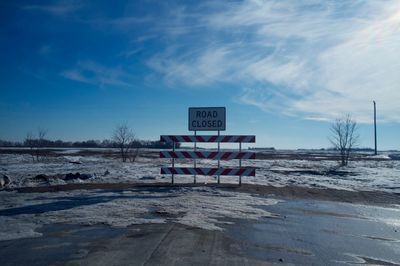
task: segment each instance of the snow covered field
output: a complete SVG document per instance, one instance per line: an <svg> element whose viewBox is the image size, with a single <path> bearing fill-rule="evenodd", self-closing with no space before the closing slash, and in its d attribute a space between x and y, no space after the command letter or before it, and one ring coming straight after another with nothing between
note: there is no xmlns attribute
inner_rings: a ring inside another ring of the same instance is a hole
<svg viewBox="0 0 400 266"><path fill-rule="evenodd" d="M0 191L0 240L40 236L37 230L41 225L56 223L85 224L105 224L118 227L144 223L163 223L169 221L206 229L221 230L221 224L227 223L230 219L258 219L262 217L274 217L274 214L260 207L276 204L280 201L269 197L261 197L250 193L227 191L212 187L132 188L124 190L80 190L38 193L18 193L11 188L44 186L73 183L122 183L170 182L170 176L160 175L160 167L170 165L169 159L159 159L157 151L145 152L133 163L129 162L124 163L105 152L92 151L85 153L78 149L56 151L39 162L33 162L31 156L23 152L0 153L0 173L12 178L7 190ZM243 183L251 184L281 186L298 186L312 188L333 188L342 190L365 191L381 191L400 194L400 161L390 159L385 155L377 160L370 159L351 161L348 167L337 168L338 163L332 160L304 159L269 159L244 161L243 165L257 168L257 177L243 177ZM193 176L177 176L175 180L179 183L193 183ZM216 166L216 161L203 160L197 162L197 167ZM216 183L216 177L197 176L198 182ZM237 183L239 178L222 176L221 183ZM175 166L192 166L192 160L178 160ZM238 166L238 161L222 161L221 166ZM68 173L80 173L82 178L65 179Z"/></svg>
<svg viewBox="0 0 400 266"><path fill-rule="evenodd" d="M160 167L170 165L170 159L159 159L157 153L153 152L151 156L141 156L133 163L122 163L118 159L100 154L79 155L81 150L77 149L57 151L57 156L50 156L39 162L33 162L30 154L0 154L0 174L5 174L13 180L9 187L40 186L81 182L91 183L96 182L170 182L170 176L160 174ZM361 191L382 191L400 193L400 160L392 160L386 155L379 155L376 161L371 159L351 161L348 167L338 167L338 162L331 160L318 160L315 156L313 160L305 159L274 159L252 160L243 161L243 165L257 168L256 177L242 177L242 183L279 186L298 186ZM77 173L90 175L90 178L83 180L79 179L65 180L59 177L66 174ZM197 167L216 166L216 161L204 160L197 160ZM177 176L174 180L178 183L184 183L193 182L193 176ZM197 182L216 183L216 177L197 176ZM192 166L194 161L188 160L177 160L175 166ZM239 178L223 176L220 182L227 183L237 183ZM235 159L231 161L221 161L221 166L237 167L238 163ZM45 179L35 177L42 174L49 177Z"/></svg>

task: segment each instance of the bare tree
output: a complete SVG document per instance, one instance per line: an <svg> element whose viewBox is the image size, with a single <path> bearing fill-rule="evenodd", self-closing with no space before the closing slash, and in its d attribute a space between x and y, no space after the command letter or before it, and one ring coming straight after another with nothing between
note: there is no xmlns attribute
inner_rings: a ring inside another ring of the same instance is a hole
<svg viewBox="0 0 400 266"><path fill-rule="evenodd" d="M37 147L36 158L38 162L41 156L45 156L45 151L43 150L45 139L47 132L48 131L42 128L38 128L38 132Z"/></svg>
<svg viewBox="0 0 400 266"><path fill-rule="evenodd" d="M117 125L114 131L112 138L115 143L120 150L120 153L122 161L124 162L128 159L130 151L131 148L135 138L135 135L132 130L128 127L126 123L122 123L124 124Z"/></svg>
<svg viewBox="0 0 400 266"><path fill-rule="evenodd" d="M132 149L128 155L130 162L133 162L131 163L135 162L136 159L139 155L139 147L137 147L133 149L133 146Z"/></svg>
<svg viewBox="0 0 400 266"><path fill-rule="evenodd" d="M35 161L35 140L34 136L32 132L28 132L24 142L26 143L24 144L30 148L30 153L32 157L32 160Z"/></svg>
<svg viewBox="0 0 400 266"><path fill-rule="evenodd" d="M332 134L329 139L332 144L336 150L340 151L340 158L341 166L345 166L347 165L353 148L357 145L359 137L357 133L357 129L358 129L356 121L352 119L351 115L347 114L344 118L338 118L335 122L331 124L331 128L330 129Z"/></svg>

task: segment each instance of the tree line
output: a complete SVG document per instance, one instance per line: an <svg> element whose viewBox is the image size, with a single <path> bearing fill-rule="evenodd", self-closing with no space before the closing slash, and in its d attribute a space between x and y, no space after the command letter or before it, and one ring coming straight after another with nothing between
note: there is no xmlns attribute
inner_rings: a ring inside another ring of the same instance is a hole
<svg viewBox="0 0 400 266"><path fill-rule="evenodd" d="M172 149L172 143L166 143L158 141L148 141L136 139L133 131L125 122L115 127L111 140L106 139L102 141L97 140L77 141L74 142L58 140L53 141L45 138L47 131L39 128L37 134L28 133L25 140L21 142L0 141L0 146L5 147L29 147L32 151L32 156L36 155L36 160L39 160L41 150L46 147L63 148L118 148L123 162L129 160L134 161L138 154L140 148ZM357 146L359 138L357 122L349 114L345 116L337 119L330 126L331 134L329 138L334 150L338 151L340 155L340 162L341 166L347 166L351 154ZM176 143L175 147L179 148L180 143Z"/></svg>
<svg viewBox="0 0 400 266"><path fill-rule="evenodd" d="M33 146L38 146L52 148L118 148L118 144L110 139L100 140L73 141L41 139L35 138L28 141L27 140L21 141L12 141L0 140L0 147L25 147L29 148L33 143ZM148 140L135 140L131 143L133 148L149 148L168 149L172 148L172 144L158 141Z"/></svg>
<svg viewBox="0 0 400 266"><path fill-rule="evenodd" d="M28 132L24 140L25 141L8 141L0 140L0 147L14 147L29 148L33 161L39 161L46 156L46 148L116 148L119 150L120 156L123 162L129 161L134 162L139 153L139 149L145 148L164 149L171 149L173 144L157 141L137 139L132 129L128 127L126 123L121 124L116 126L112 135L111 139L99 140L75 141L51 140L47 138L47 130L38 127L37 133ZM176 143L174 147L179 147L180 143Z"/></svg>

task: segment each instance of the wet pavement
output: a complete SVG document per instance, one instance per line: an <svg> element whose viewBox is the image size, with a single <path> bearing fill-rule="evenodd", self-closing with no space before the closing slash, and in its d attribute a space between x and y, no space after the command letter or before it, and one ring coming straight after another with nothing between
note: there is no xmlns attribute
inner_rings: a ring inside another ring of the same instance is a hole
<svg viewBox="0 0 400 266"><path fill-rule="evenodd" d="M228 227L226 233L236 241L242 243L247 257L270 262L280 261L288 263L310 265L347 265L362 264L385 265L400 265L400 209L384 207L352 204L324 201L302 200L291 200L279 203L275 205L264 207L268 211L279 214L278 218L263 218L255 223L250 223L246 221L240 221Z"/></svg>
<svg viewBox="0 0 400 266"><path fill-rule="evenodd" d="M55 224L46 225L38 230L44 235L40 237L4 241L0 241L0 251L1 265L182 265L266 265L270 264L323 265L400 265L400 211L398 207L366 205L314 200L290 199L274 205L259 207L278 215L276 218L267 217L256 220L227 220L221 221L225 230L221 231L204 230L174 223L158 224L145 224L130 226L126 228L117 228L104 225L83 226L79 225Z"/></svg>

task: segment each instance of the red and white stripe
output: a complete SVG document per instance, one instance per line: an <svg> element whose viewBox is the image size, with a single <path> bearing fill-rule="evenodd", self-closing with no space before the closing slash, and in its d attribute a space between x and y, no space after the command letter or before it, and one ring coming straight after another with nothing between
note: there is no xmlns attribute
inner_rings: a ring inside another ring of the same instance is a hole
<svg viewBox="0 0 400 266"><path fill-rule="evenodd" d="M160 137L160 141L163 142L211 142L234 143L238 143L242 142L249 143L255 143L255 136L253 135L219 135L221 136L215 135L162 135Z"/></svg>
<svg viewBox="0 0 400 266"><path fill-rule="evenodd" d="M256 157L255 153L253 152L223 152L203 151L160 151L160 158L168 158L185 159L183 158L190 159L209 159L222 160L243 159L255 159Z"/></svg>
<svg viewBox="0 0 400 266"><path fill-rule="evenodd" d="M164 167L162 168L161 169L161 174L187 175L212 175L233 176L255 176L255 168L180 168Z"/></svg>

